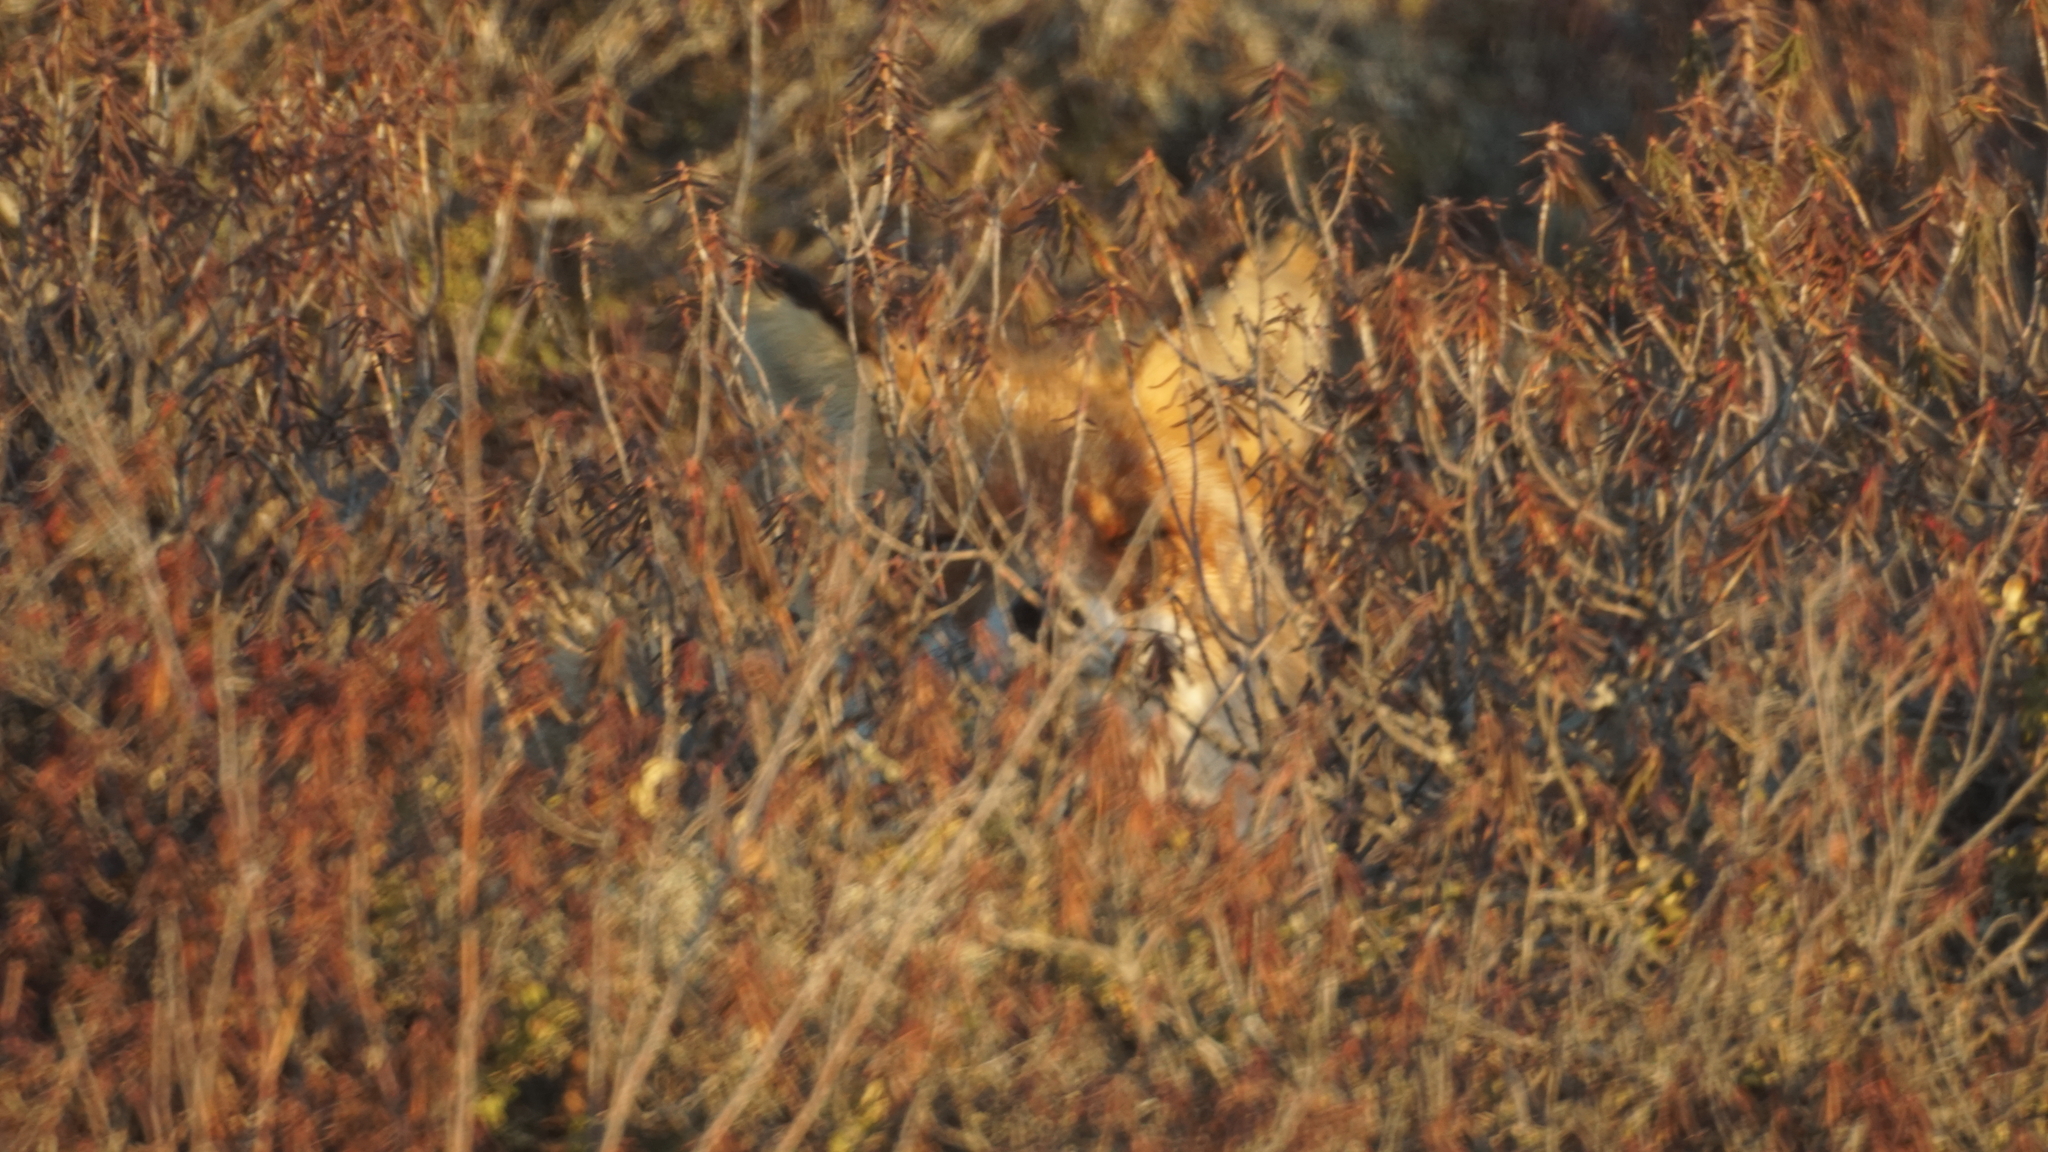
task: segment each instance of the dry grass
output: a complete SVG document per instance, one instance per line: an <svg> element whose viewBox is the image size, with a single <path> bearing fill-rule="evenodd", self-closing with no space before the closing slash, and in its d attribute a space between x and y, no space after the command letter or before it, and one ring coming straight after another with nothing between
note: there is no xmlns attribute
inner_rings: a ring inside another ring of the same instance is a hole
<svg viewBox="0 0 2048 1152"><path fill-rule="evenodd" d="M1722 5L1692 35L1676 103L1637 144L1530 138L1514 205L1413 203L1413 149L1340 79L1357 54L1283 68L1318 21L1468 45L1446 8L1075 4L1044 17L952 6L565 4L528 16L503 8L236 4L0 8L0 705L0 1133L9 1147L1388 1148L2028 1148L2048 1143L2043 727L2048 727L2048 277L2039 96L2048 13L1933 4L1859 18L1840 5ZM989 340L1139 339L1203 267L1270 213L1309 219L1323 236L1346 349L1317 399L1324 433L1285 497L1277 539L1319 624L1317 683L1255 779L1212 810L1144 799L1120 707L1060 661L990 661L951 646L918 479L953 451L942 436L895 445L905 495L851 502L810 420L768 412L737 370L728 303L756 239L823 269L852 314L970 358ZM1042 127L1106 89L1133 109L1115 140ZM1642 43L1683 46L1689 13L1650 5Z"/></svg>

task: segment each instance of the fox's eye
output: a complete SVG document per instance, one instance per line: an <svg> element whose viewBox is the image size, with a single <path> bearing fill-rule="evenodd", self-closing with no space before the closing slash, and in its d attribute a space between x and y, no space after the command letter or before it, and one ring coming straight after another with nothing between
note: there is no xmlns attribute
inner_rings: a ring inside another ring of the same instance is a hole
<svg viewBox="0 0 2048 1152"><path fill-rule="evenodd" d="M1120 552L1127 550L1134 539L1134 533L1127 531L1119 533L1105 540L1105 547L1110 550Z"/></svg>

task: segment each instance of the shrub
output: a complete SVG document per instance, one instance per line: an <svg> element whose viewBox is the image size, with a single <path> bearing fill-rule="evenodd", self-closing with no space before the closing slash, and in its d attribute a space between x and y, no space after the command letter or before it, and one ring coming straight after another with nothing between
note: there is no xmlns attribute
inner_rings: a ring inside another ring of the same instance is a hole
<svg viewBox="0 0 2048 1152"><path fill-rule="evenodd" d="M1040 122L1079 80L959 65L964 11L825 4L690 10L624 3L535 9L77 5L0 17L19 38L0 78L0 877L0 1126L13 1146L642 1147L2025 1147L2048 1138L2042 1059L2044 685L2043 129L2024 82L1993 68L1932 101L2041 17L1905 6L1865 48L1814 47L1840 13L1733 4L1697 29L1681 99L1640 145L1537 133L1513 220L1491 201L1388 212L1383 149L1254 35L1292 10L1182 4L1159 18L1223 20L1259 71L1209 147L1169 149L1167 116L1082 158ZM945 590L916 495L944 440L895 445L904 492L858 504L807 417L768 411L735 368L731 289L759 269L745 238L818 259L855 326L895 326L970 358L989 341L1136 338L1261 219L1291 212L1322 236L1348 351L1319 396L1320 442L1289 483L1277 537L1319 626L1317 684L1253 782L1213 809L1145 798L1115 704L1089 704L1050 669L952 658L933 637ZM1126 79L1170 97L1209 38L1190 33ZM1082 4L1003 35L1097 34L1114 13ZM795 51L845 83L827 120L792 80ZM658 153L648 102L687 90Z"/></svg>

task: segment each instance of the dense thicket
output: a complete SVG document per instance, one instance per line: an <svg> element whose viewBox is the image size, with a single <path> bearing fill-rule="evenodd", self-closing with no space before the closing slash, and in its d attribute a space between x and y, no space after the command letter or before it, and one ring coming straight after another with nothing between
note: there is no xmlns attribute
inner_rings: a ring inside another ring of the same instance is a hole
<svg viewBox="0 0 2048 1152"><path fill-rule="evenodd" d="M1646 1148L2021 1148L2048 1144L2043 725L2048 725L2048 311L2041 78L2048 14L1979 4L1167 4L291 5L78 2L0 10L0 1133L9 1147ZM1344 366L1318 390L1321 439L1290 482L1276 534L1318 627L1316 684L1255 779L1214 809L1145 799L1118 704L1051 690L1035 666L976 679L935 647L940 560L919 546L916 479L949 445L898 444L904 493L854 509L808 419L767 411L736 369L728 300L760 249L810 265L862 323L918 333L969 362L986 341L1140 338L1219 254L1276 216L1307 220L1325 243Z"/></svg>

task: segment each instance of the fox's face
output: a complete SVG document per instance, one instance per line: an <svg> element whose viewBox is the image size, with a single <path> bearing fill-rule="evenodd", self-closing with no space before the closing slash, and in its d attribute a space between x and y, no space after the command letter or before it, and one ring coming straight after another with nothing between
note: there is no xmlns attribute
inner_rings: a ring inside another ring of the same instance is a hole
<svg viewBox="0 0 2048 1152"><path fill-rule="evenodd" d="M1274 477L1304 441L1302 386L1324 361L1324 311L1312 282L1313 252L1298 240L1248 255L1230 284L1207 298L1189 324L1157 338L1134 360L1112 364L1040 353L997 359L965 376L941 377L933 349L904 345L864 370L871 380L889 376L930 439L952 445L930 494L944 522L963 530L996 559L976 572L984 591L963 601L965 613L1007 638L1020 659L1074 660L1094 691L1119 693L1136 714L1149 782L1177 781L1189 798L1205 803L1218 795L1238 765L1254 763L1307 679L1303 623L1267 554L1268 501ZM821 351L816 341L836 338L810 316L765 297L750 302L749 345L776 398L814 402L829 422L847 432L862 369L841 345Z"/></svg>
<svg viewBox="0 0 2048 1152"><path fill-rule="evenodd" d="M1002 427L980 428L969 418L970 444L991 446L978 495L999 528L994 543L1006 569L971 611L1027 655L1034 649L1054 663L1074 659L1095 694L1112 690L1127 700L1145 745L1146 779L1159 786L1173 778L1193 800L1213 800L1238 764L1253 762L1302 686L1305 666L1296 611L1262 558L1266 500L1248 459L1234 478L1217 444L1203 444L1193 467L1175 473L1156 429L1113 391L1113 383L1076 368L1066 374L1031 378L1032 401L1002 410Z"/></svg>

